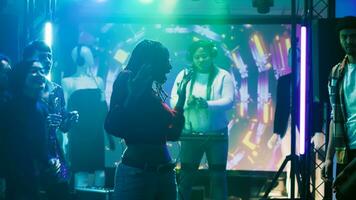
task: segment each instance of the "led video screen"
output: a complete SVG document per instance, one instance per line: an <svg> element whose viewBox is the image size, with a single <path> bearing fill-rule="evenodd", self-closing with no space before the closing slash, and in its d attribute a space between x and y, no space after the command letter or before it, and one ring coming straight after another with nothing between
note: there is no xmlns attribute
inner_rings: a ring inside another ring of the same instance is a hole
<svg viewBox="0 0 356 200"><path fill-rule="evenodd" d="M173 68L164 87L165 91L169 94L179 71L192 65L186 58L187 50L192 41L200 39L213 40L218 50L218 55L215 61L216 65L228 71L233 75L237 92L235 105L227 114L230 120L229 127L229 139L228 170L277 170L284 157L279 146L269 149L266 142L272 135L277 83L278 78L291 72L290 63L288 59L288 51L291 45L290 38L290 25L255 25L251 24L239 25L229 24L219 25L147 24L118 24L112 23L106 24L89 23L80 25L78 42L91 46L94 52L96 63L95 73L105 79L105 93L107 102L109 103L113 82L118 74L125 66L135 45L141 40L148 39L160 41L169 49L171 61ZM179 159L179 143L169 143L170 150L174 158ZM200 167L207 167L204 159Z"/></svg>

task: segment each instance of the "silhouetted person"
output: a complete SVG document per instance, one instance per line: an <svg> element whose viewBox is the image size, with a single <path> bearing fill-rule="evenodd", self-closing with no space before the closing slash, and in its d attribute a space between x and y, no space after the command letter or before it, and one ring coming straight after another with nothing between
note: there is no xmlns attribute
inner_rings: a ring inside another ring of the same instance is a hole
<svg viewBox="0 0 356 200"><path fill-rule="evenodd" d="M185 95L186 81L180 85L180 93L178 102L175 109L171 110L164 101L167 96L162 89L161 85L166 81L166 74L170 72L171 68L169 60L169 52L161 43L149 40L144 40L135 47L126 68L118 76L114 84L111 100L110 110L106 119L105 127L107 132L124 139L127 147L122 157L122 161L118 166L116 170L114 194L114 200L134 200L149 199L176 200L177 196L177 192L174 167L175 165L172 161L167 148L166 141L174 141L178 140L184 124L183 109L183 105L185 101ZM185 76L187 81L189 76Z"/></svg>
<svg viewBox="0 0 356 200"><path fill-rule="evenodd" d="M0 128L1 136L5 151L5 160L0 164L5 166L6 192L6 199L11 200L39 200L41 180L45 177L45 171L55 171L56 169L49 161L48 154L47 131L53 124L48 124L46 119L48 115L47 106L41 101L41 95L45 88L46 81L43 67L41 63L37 61L25 61L15 66L11 76L10 83L11 92L13 97L3 106L0 112Z"/></svg>

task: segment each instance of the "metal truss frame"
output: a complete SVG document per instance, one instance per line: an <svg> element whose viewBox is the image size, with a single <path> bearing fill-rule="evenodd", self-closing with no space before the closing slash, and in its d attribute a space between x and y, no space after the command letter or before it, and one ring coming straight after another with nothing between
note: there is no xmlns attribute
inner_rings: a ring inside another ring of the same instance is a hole
<svg viewBox="0 0 356 200"><path fill-rule="evenodd" d="M325 102L323 106L323 119L324 117L323 124L324 124L323 129L324 138L325 143L320 146L322 147L316 148L313 144L313 147L309 149L309 154L311 163L310 166L311 170L310 175L311 182L310 183L309 189L312 195L309 199L331 199L332 197L331 184L324 181L325 180L320 180L320 182L317 182L316 179L320 173L325 161L327 145L328 141L329 130L328 125L329 124L328 107ZM309 4L309 8L307 5L306 7L309 12L309 17L306 13L306 19L310 22L314 19L331 19L335 18L335 8L336 0L305 0L305 4Z"/></svg>

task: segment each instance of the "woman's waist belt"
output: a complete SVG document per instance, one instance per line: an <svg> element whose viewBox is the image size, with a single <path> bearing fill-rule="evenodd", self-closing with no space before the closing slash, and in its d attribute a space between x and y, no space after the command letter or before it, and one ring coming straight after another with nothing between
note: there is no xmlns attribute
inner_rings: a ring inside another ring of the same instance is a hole
<svg viewBox="0 0 356 200"><path fill-rule="evenodd" d="M199 140L203 139L216 140L227 140L228 138L228 130L227 128L223 128L216 131L199 132L197 131L183 132L180 138L181 141L192 140Z"/></svg>
<svg viewBox="0 0 356 200"><path fill-rule="evenodd" d="M154 172L163 173L171 171L176 167L176 163L169 163L159 164L155 164L139 161L133 160L126 157L123 157L122 162L122 164L132 167L140 169L145 171L149 171Z"/></svg>

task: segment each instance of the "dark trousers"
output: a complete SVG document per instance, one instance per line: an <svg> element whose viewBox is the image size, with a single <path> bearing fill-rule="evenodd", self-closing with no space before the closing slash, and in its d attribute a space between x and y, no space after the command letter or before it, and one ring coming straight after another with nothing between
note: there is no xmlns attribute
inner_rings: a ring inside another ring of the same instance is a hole
<svg viewBox="0 0 356 200"><path fill-rule="evenodd" d="M70 187L68 182L63 182L61 183L49 184L44 188L46 192L47 199L50 200L69 200L71 199L70 194Z"/></svg>
<svg viewBox="0 0 356 200"><path fill-rule="evenodd" d="M141 169L133 167L120 163L116 170L115 179L114 196L113 200L176 200L177 195L176 180L175 171L172 169L163 172L155 171L156 170Z"/></svg>
<svg viewBox="0 0 356 200"><path fill-rule="evenodd" d="M6 179L6 184L5 199L8 200L40 200L41 198L40 191L41 189L38 183L38 181L34 181L14 179ZM52 184L42 189L44 189L46 194L47 200L70 200L70 189L68 184L66 183L59 183L55 184Z"/></svg>
<svg viewBox="0 0 356 200"><path fill-rule="evenodd" d="M346 164L337 164L337 175L343 171L348 164L354 159L356 158L356 149L353 149L348 151L348 162L350 162ZM336 192L336 199L340 200L344 200L353 199L354 197L354 192L349 192L352 190L348 190L350 191L346 194L342 194L341 192ZM351 177L347 177L352 181L348 181L350 187L348 188L354 187L355 183L356 180L352 177L354 176L349 176ZM350 173L356 173L356 171L354 171ZM353 184L350 183L352 182Z"/></svg>
<svg viewBox="0 0 356 200"><path fill-rule="evenodd" d="M39 200L40 198L40 190L39 181L37 178L23 177L6 177L5 182L6 180L6 184L5 199L8 200Z"/></svg>
<svg viewBox="0 0 356 200"><path fill-rule="evenodd" d="M213 200L227 200L227 179L226 170L228 147L228 141L227 136L201 136L201 138L197 139L182 141L181 144L180 160L181 162L181 171L179 181L179 200L189 200L191 195L191 190L195 177L195 175L199 167L202 158L205 152L209 166L210 186L210 198Z"/></svg>
<svg viewBox="0 0 356 200"><path fill-rule="evenodd" d="M348 158L348 162L351 162L355 157L356 159L356 149L352 149L354 150L350 150L347 152ZM336 173L337 175L343 171L344 169L348 164L348 163L344 164L337 164L336 169Z"/></svg>

